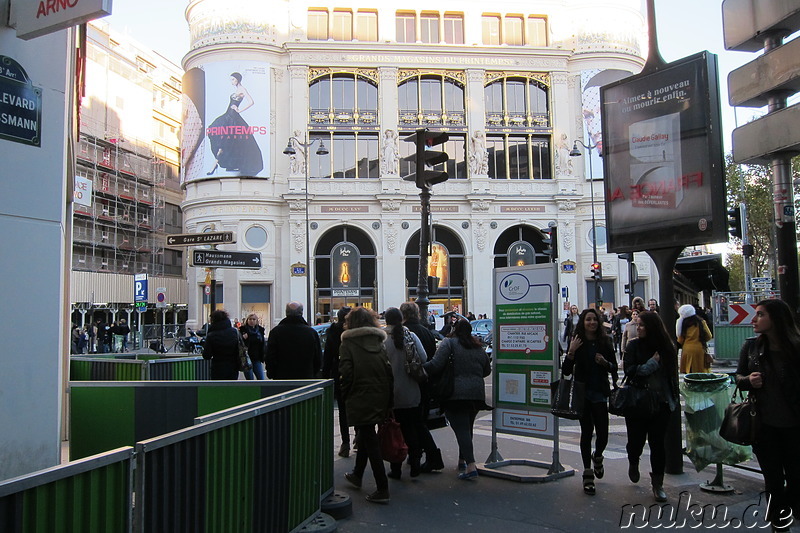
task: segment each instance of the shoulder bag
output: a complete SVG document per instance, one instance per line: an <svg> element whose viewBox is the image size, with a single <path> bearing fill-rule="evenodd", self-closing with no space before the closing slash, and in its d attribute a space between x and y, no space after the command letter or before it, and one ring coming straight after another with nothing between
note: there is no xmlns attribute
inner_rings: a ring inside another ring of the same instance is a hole
<svg viewBox="0 0 800 533"><path fill-rule="evenodd" d="M240 332L237 329L238 343L239 365L239 371L243 372L247 372L252 370L253 366L245 344Z"/></svg>
<svg viewBox="0 0 800 533"><path fill-rule="evenodd" d="M403 326L404 337L403 341L406 359L404 366L407 374L418 383L425 383L428 379L428 375L423 367L423 363L417 351L413 336L407 328Z"/></svg>
<svg viewBox="0 0 800 533"><path fill-rule="evenodd" d="M756 411L755 398L750 394L744 399L741 391L737 385L732 396L730 404L726 407L719 433L721 437L730 442L741 445L751 445L755 443L757 438L759 427L759 418ZM737 402L737 392L739 397Z"/></svg>
<svg viewBox="0 0 800 533"><path fill-rule="evenodd" d="M556 416L567 419L576 420L582 417L584 407L585 397L585 383L576 380L577 361L575 361L572 377L568 379L563 376L563 370L560 379L551 384L551 413Z"/></svg>
<svg viewBox="0 0 800 533"><path fill-rule="evenodd" d="M385 420L379 426L377 434L380 446L381 454L383 459L392 463L402 463L406 458L408 454L408 448L403 437L400 424L394 418L392 414Z"/></svg>
<svg viewBox="0 0 800 533"><path fill-rule="evenodd" d="M451 344L449 344L450 352L448 360L440 374L430 378L430 393L432 397L440 401L447 400L453 395L454 389L454 370L453 349ZM449 339L443 342L452 343L453 339Z"/></svg>

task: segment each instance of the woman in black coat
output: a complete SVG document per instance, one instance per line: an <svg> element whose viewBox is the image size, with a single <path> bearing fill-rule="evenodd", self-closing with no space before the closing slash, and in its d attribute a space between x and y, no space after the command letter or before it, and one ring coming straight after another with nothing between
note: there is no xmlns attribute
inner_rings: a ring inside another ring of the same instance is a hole
<svg viewBox="0 0 800 533"><path fill-rule="evenodd" d="M239 331L247 347L250 358L253 366L252 370L244 373L247 380L266 380L264 369L265 335L265 330L259 323L259 318L255 313L251 313L239 329Z"/></svg>
<svg viewBox="0 0 800 533"><path fill-rule="evenodd" d="M736 382L740 389L748 391L756 400L755 405L760 423L753 449L759 463L764 480L765 488L770 497L767 517L774 530L786 531L792 522L792 512L796 521L800 516L800 458L797 451L797 445L800 439L800 331L790 307L784 301L771 299L759 302L756 306L756 315L753 320L753 327L756 338L747 339L742 348L736 373Z"/></svg>
<svg viewBox="0 0 800 533"><path fill-rule="evenodd" d="M611 341L602 325L601 315L594 309L586 309L581 313L575 329L575 335L569 340L569 347L562 365L562 374L567 375L574 374L574 379L585 384L585 401L580 423L581 428L580 447L584 469L583 476L583 489L586 494L595 495L595 476L599 479L604 476L603 453L608 443L609 428L608 405L608 397L610 393L609 374L616 381L617 366L615 353ZM596 434L594 455L591 451L593 434Z"/></svg>
<svg viewBox="0 0 800 533"><path fill-rule="evenodd" d="M222 310L212 312L204 346L203 359L211 359L211 380L238 380L239 368L239 333L231 324L228 314Z"/></svg>
<svg viewBox="0 0 800 533"><path fill-rule="evenodd" d="M650 448L651 475L653 495L657 502L664 502L668 500L663 488L663 483L666 461L666 449L665 440L668 423L672 412L680 406L678 387L678 365L676 348L658 314L650 311L640 313L637 328L638 337L629 341L626 347L623 360L625 376L635 384L639 383L655 396L656 410L650 417L625 417L628 439L626 447L629 463L629 479L635 483L640 480L639 461L646 440Z"/></svg>
<svg viewBox="0 0 800 533"><path fill-rule="evenodd" d="M342 457L350 457L350 437L348 421L343 397L341 391L341 387L339 371L339 354L341 343L341 337L344 331L345 320L352 307L344 306L337 311L337 321L330 326L327 331L323 357L323 365L322 372L324 378L332 379L334 383L334 395L338 408L341 443L338 455Z"/></svg>

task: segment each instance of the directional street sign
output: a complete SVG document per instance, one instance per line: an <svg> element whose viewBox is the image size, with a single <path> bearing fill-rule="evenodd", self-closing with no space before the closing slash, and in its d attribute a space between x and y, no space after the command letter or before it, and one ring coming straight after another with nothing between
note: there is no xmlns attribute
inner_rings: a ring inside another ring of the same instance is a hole
<svg viewBox="0 0 800 533"><path fill-rule="evenodd" d="M213 233L184 234L180 234L166 235L166 246L194 246L212 244L228 244L236 242L233 232L219 232Z"/></svg>
<svg viewBox="0 0 800 533"><path fill-rule="evenodd" d="M192 266L227 268L260 269L262 266L260 252L236 252L220 251L194 250L192 253Z"/></svg>

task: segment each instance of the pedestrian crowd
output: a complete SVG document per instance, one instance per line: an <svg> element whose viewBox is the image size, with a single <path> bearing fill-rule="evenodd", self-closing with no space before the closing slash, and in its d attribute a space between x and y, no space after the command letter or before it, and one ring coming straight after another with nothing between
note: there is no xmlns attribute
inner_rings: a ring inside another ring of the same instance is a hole
<svg viewBox="0 0 800 533"><path fill-rule="evenodd" d="M83 354L128 352L128 337L131 331L125 318L109 323L99 319L94 323L88 323L82 327L74 324L71 326L70 353L77 355Z"/></svg>
<svg viewBox="0 0 800 533"><path fill-rule="evenodd" d="M678 313L674 338L669 335L659 315L657 302L651 299L647 310L641 298L635 298L630 313L624 305L611 316L591 307L579 313L573 305L564 321L561 346L565 356L561 365L562 376L570 376L583 387L583 399L574 414L581 424L580 449L584 469L581 478L584 493L594 495L597 491L595 481L604 477L603 453L608 442L609 407L619 407L612 392L617 392L617 354L621 353L624 382L639 391L623 412L627 435L628 477L633 484L640 481L640 460L645 444L649 446L650 480L654 500L660 503L669 500L663 485L666 462L666 434L671 414L680 407L678 373L709 372L711 363L706 346L713 335L702 310L691 305L675 306ZM794 448L800 439L800 332L793 312L785 302L774 298L756 303L753 330L757 337L747 339L742 347L735 378L738 388L749 393L755 404L756 429L752 448L760 467L769 501L767 517L774 531L788 531L795 517L800 517L800 457Z"/></svg>

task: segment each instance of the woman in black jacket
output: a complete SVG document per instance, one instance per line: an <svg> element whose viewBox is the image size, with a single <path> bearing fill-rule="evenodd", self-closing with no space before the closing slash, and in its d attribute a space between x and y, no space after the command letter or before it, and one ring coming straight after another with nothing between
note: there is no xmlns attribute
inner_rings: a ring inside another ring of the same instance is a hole
<svg viewBox="0 0 800 533"><path fill-rule="evenodd" d="M609 374L616 383L617 366L615 353L611 341L602 325L602 318L596 309L586 309L581 313L575 329L575 334L569 343L569 347L562 365L562 373L567 376L574 373L575 379L585 384L585 400L583 413L580 419L581 432L580 447L584 469L583 476L583 489L586 494L595 495L594 477L600 479L604 476L603 453L608 443L609 428L608 405L608 397L610 393ZM591 451L593 434L596 434L594 455Z"/></svg>
<svg viewBox="0 0 800 533"><path fill-rule="evenodd" d="M231 324L228 314L223 309L212 312L204 346L203 359L211 359L211 380L238 380L239 368L239 333Z"/></svg>
<svg viewBox="0 0 800 533"><path fill-rule="evenodd" d="M678 387L678 366L676 349L658 314L654 312L649 311L640 313L637 328L638 337L629 341L626 347L623 360L624 373L634 384L639 383L647 388L651 394L655 396L656 412L649 417L625 417L628 439L626 447L629 463L629 479L635 483L640 480L639 461L646 440L650 448L651 475L653 495L657 502L664 502L668 499L663 488L663 483L666 461L665 436L671 412L680 407Z"/></svg>
<svg viewBox="0 0 800 533"><path fill-rule="evenodd" d="M800 516L800 457L796 449L800 437L800 332L790 307L784 301L771 299L762 301L757 304L752 326L757 337L747 339L742 348L736 373L736 382L740 389L748 391L756 400L756 409L760 424L753 450L758 460L764 479L765 489L770 496L768 518L774 530L787 530L792 522L792 510L796 521Z"/></svg>
<svg viewBox="0 0 800 533"><path fill-rule="evenodd" d="M265 330L259 323L259 318L255 313L251 313L247 317L244 324L238 329L246 346L253 366L252 370L244 373L247 380L266 380L264 369L265 335Z"/></svg>

